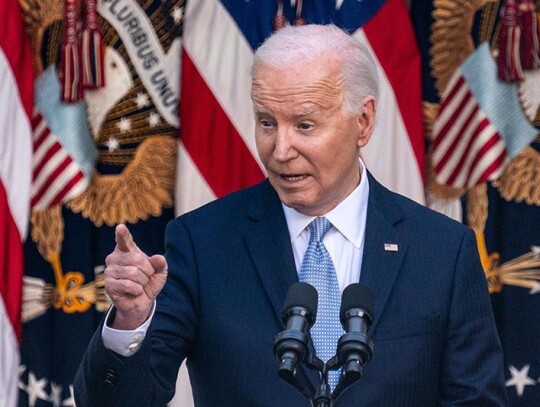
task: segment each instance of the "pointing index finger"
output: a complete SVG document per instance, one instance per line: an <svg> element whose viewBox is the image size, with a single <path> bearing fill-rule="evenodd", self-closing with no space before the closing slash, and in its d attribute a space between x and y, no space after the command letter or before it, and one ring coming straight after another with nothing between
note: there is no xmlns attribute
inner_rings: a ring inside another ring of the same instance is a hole
<svg viewBox="0 0 540 407"><path fill-rule="evenodd" d="M133 239L133 238L127 227L123 224L118 224L115 230L115 235L116 245L117 249L123 252L139 252L139 250Z"/></svg>

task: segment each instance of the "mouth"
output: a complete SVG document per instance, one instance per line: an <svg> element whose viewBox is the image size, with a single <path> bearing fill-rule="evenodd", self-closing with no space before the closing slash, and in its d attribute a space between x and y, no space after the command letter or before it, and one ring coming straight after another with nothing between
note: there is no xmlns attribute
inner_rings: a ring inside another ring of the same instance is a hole
<svg viewBox="0 0 540 407"><path fill-rule="evenodd" d="M307 178L307 175L283 175L282 173L281 177L287 181L292 182L297 182Z"/></svg>

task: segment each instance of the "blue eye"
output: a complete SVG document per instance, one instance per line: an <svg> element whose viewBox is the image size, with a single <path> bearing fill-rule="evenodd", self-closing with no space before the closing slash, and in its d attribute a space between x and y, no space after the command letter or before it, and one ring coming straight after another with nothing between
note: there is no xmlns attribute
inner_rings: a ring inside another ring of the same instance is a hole
<svg viewBox="0 0 540 407"><path fill-rule="evenodd" d="M300 123L298 126L299 129L304 130L308 130L312 128L313 126L311 124L307 123Z"/></svg>

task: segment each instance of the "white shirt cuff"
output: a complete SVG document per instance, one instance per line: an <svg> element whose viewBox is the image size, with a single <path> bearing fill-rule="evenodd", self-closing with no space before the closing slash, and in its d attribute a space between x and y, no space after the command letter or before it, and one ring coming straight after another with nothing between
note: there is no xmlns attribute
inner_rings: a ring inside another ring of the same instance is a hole
<svg viewBox="0 0 540 407"><path fill-rule="evenodd" d="M114 308L114 305L110 308L105 319L102 330L102 337L103 343L106 348L126 357L134 355L139 349L144 340L149 326L154 314L156 306L156 302L155 301L149 318L140 326L134 330L118 330L107 326L110 315Z"/></svg>

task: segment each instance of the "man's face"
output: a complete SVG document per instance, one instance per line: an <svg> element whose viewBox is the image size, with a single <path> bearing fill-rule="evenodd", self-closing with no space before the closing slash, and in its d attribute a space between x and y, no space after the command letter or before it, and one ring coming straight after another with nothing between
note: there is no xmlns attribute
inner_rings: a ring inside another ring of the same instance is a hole
<svg viewBox="0 0 540 407"><path fill-rule="evenodd" d="M338 63L329 57L316 61L304 61L282 68L277 68L267 65L259 65L253 74L252 97L254 105L256 126L256 142L259 156L267 171L269 179L284 204L306 215L318 216L324 214L336 206L355 189L360 180L359 165L359 149L367 143L372 131L374 115L374 100L370 98L365 99L363 112L355 116L342 112L342 80Z"/></svg>

